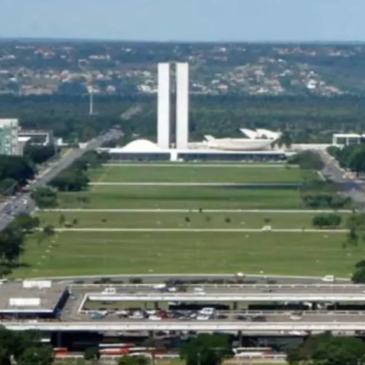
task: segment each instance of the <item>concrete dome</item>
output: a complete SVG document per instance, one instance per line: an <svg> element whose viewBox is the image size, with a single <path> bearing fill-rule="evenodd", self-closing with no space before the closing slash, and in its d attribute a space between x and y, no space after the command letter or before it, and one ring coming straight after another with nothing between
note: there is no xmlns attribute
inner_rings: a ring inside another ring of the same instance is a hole
<svg viewBox="0 0 365 365"><path fill-rule="evenodd" d="M148 140L143 139L139 139L131 142L124 147L122 149L123 152L158 152L162 151L156 144Z"/></svg>

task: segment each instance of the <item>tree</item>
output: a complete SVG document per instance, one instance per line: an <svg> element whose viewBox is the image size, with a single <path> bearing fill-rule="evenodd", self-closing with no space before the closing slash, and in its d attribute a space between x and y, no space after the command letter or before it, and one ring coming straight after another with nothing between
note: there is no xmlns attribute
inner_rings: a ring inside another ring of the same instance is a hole
<svg viewBox="0 0 365 365"><path fill-rule="evenodd" d="M84 359L87 360L99 360L101 356L101 354L99 348L95 347L91 347L93 348L87 348L84 353Z"/></svg>
<svg viewBox="0 0 365 365"><path fill-rule="evenodd" d="M48 365L52 364L54 360L53 351L49 346L40 343L39 338L39 332L31 331L18 332L10 331L3 327L0 327L0 361L1 365L9 365L15 362L20 365Z"/></svg>
<svg viewBox="0 0 365 365"><path fill-rule="evenodd" d="M11 178L5 178L4 180L0 180L0 194L3 195L7 196L12 195L14 194L18 185L17 181Z"/></svg>
<svg viewBox="0 0 365 365"><path fill-rule="evenodd" d="M62 226L63 226L66 221L66 219L64 215L62 213L59 218L59 225Z"/></svg>
<svg viewBox="0 0 365 365"><path fill-rule="evenodd" d="M352 276L352 281L357 284L361 284L365 283L365 261L363 260L356 263L355 268L355 270Z"/></svg>
<svg viewBox="0 0 365 365"><path fill-rule="evenodd" d="M46 225L43 229L43 233L48 236L50 236L54 235L55 231L55 228L51 225Z"/></svg>
<svg viewBox="0 0 365 365"><path fill-rule="evenodd" d="M348 243L354 246L357 246L359 240L361 237L364 242L365 240L365 214L363 213L354 213L349 216L347 220L346 225L348 229L347 240Z"/></svg>
<svg viewBox="0 0 365 365"><path fill-rule="evenodd" d="M313 151L304 151L298 153L289 160L288 163L293 164L299 165L300 168L306 170L316 170L318 171L323 169L324 167L324 163L322 160L321 156L317 153Z"/></svg>
<svg viewBox="0 0 365 365"><path fill-rule="evenodd" d="M287 147L285 148L290 148L292 144L292 137L290 132L288 131L284 131L281 135L279 139L275 143L279 148L283 146Z"/></svg>
<svg viewBox="0 0 365 365"><path fill-rule="evenodd" d="M40 347L29 347L25 349L25 350L20 356L17 361L17 365L52 365L54 360L54 353L52 347L48 346L44 346Z"/></svg>
<svg viewBox="0 0 365 365"><path fill-rule="evenodd" d="M11 179L17 182L20 186L24 186L28 181L34 179L35 171L27 159L21 156L16 156L0 155L0 181L6 179Z"/></svg>
<svg viewBox="0 0 365 365"><path fill-rule="evenodd" d="M42 146L44 145L32 145L34 144L28 142L25 146L24 148L23 155L26 157L35 164L41 164L47 161L52 157L55 155L56 151L55 147L52 145Z"/></svg>
<svg viewBox="0 0 365 365"><path fill-rule="evenodd" d="M62 172L49 183L49 184L60 191L81 191L86 189L89 183L89 179L85 172L81 170L77 169L67 169Z"/></svg>
<svg viewBox="0 0 365 365"><path fill-rule="evenodd" d="M118 365L149 365L150 363L150 359L144 356L124 356L120 358L118 362Z"/></svg>
<svg viewBox="0 0 365 365"><path fill-rule="evenodd" d="M24 250L24 245L25 239L24 234L20 228L12 224L4 229L0 234L0 255L2 262L8 265L13 263L18 260L20 256Z"/></svg>
<svg viewBox="0 0 365 365"><path fill-rule="evenodd" d="M290 348L286 350L288 364L295 365L302 363L328 365L341 365L345 364L350 365L359 365L364 364L365 344L360 339L348 337L337 336L335 337L328 333L324 333L326 334L314 335L308 338L304 343Z"/></svg>
<svg viewBox="0 0 365 365"><path fill-rule="evenodd" d="M342 222L342 218L340 215L332 213L333 214L319 214L313 217L312 221L312 225L315 227L324 228L329 228L329 227L333 228L337 228Z"/></svg>
<svg viewBox="0 0 365 365"><path fill-rule="evenodd" d="M39 227L40 223L40 221L39 217L30 215L26 213L20 213L11 224L17 227L23 231L24 232L30 232Z"/></svg>
<svg viewBox="0 0 365 365"><path fill-rule="evenodd" d="M224 359L231 357L233 355L231 343L229 341L229 336L222 334L199 334L198 336L188 341L180 350L180 356L186 363L186 365L218 365L222 363Z"/></svg>
<svg viewBox="0 0 365 365"><path fill-rule="evenodd" d="M329 146L327 149L328 154L329 154L336 159L340 159L339 158L341 155L341 149L339 147L333 146Z"/></svg>
<svg viewBox="0 0 365 365"><path fill-rule="evenodd" d="M45 186L40 186L42 187L38 187L31 193L31 197L39 208L43 209L44 208L53 208L57 206L57 194L55 190L49 187Z"/></svg>

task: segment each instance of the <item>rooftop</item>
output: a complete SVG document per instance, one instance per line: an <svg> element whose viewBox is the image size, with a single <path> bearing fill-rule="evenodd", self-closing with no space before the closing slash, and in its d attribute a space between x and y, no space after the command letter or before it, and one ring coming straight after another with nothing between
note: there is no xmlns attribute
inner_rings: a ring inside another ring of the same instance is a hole
<svg viewBox="0 0 365 365"><path fill-rule="evenodd" d="M42 313L53 312L61 297L67 288L64 284L52 283L50 287L42 287L42 285L30 285L30 287L24 287L23 281L17 281L15 282L11 282L3 283L0 287L0 314L25 312L38 313ZM28 281L28 282L33 284L38 282L32 281L33 282Z"/></svg>

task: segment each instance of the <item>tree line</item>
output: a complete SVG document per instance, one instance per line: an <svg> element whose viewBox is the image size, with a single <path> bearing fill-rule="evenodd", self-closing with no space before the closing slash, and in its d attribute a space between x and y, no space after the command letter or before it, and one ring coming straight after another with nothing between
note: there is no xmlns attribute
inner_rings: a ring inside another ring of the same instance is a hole
<svg viewBox="0 0 365 365"><path fill-rule="evenodd" d="M42 343L40 333L33 331L10 331L3 327L0 327L0 363L3 365L10 365L15 363L18 365L51 365L54 361L54 352L51 346Z"/></svg>
<svg viewBox="0 0 365 365"><path fill-rule="evenodd" d="M191 95L190 124L190 135L192 140L201 140L206 133L221 137L241 137L240 128L264 128L285 131L290 131L292 143L321 142L329 142L334 132L354 132L363 130L365 126L362 116L365 111L364 97L353 95L345 95L333 97L301 96L247 96L236 93L224 95ZM45 129L52 130L56 136L70 142L85 141L115 126L120 126L125 134L134 138L156 138L156 95L126 93L118 96L95 96L95 109L98 113L92 116L88 115L89 100L87 95L68 95L12 96L0 96L0 109L7 112L0 112L0 117L7 117L11 116L20 120L23 129ZM127 118L123 116L126 111L136 107L141 111Z"/></svg>

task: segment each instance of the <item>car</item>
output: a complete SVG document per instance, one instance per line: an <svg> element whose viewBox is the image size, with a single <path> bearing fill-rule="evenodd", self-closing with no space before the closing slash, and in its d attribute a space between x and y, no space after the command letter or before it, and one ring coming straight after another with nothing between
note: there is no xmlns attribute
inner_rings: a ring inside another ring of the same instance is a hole
<svg viewBox="0 0 365 365"><path fill-rule="evenodd" d="M199 295L205 295L205 292L203 288L196 287L196 289L195 287L193 291L195 291L193 292Z"/></svg>
<svg viewBox="0 0 365 365"><path fill-rule="evenodd" d="M203 308L199 311L200 316L201 315L206 315L210 316L214 315L216 311L215 310L214 308L210 307L205 307Z"/></svg>
<svg viewBox="0 0 365 365"><path fill-rule="evenodd" d="M327 275L323 277L322 280L324 282L333 282L331 283L335 282L335 276L331 275Z"/></svg>
<svg viewBox="0 0 365 365"><path fill-rule="evenodd" d="M157 315L151 315L147 318L150 320L155 321L160 321L161 319L161 317Z"/></svg>
<svg viewBox="0 0 365 365"><path fill-rule="evenodd" d="M205 315L199 314L201 315L198 315L196 319L199 321L206 321L210 319L211 317L209 315Z"/></svg>
<svg viewBox="0 0 365 365"><path fill-rule="evenodd" d="M293 314L290 316L290 320L294 321L298 321L302 320L302 316L299 314Z"/></svg>

